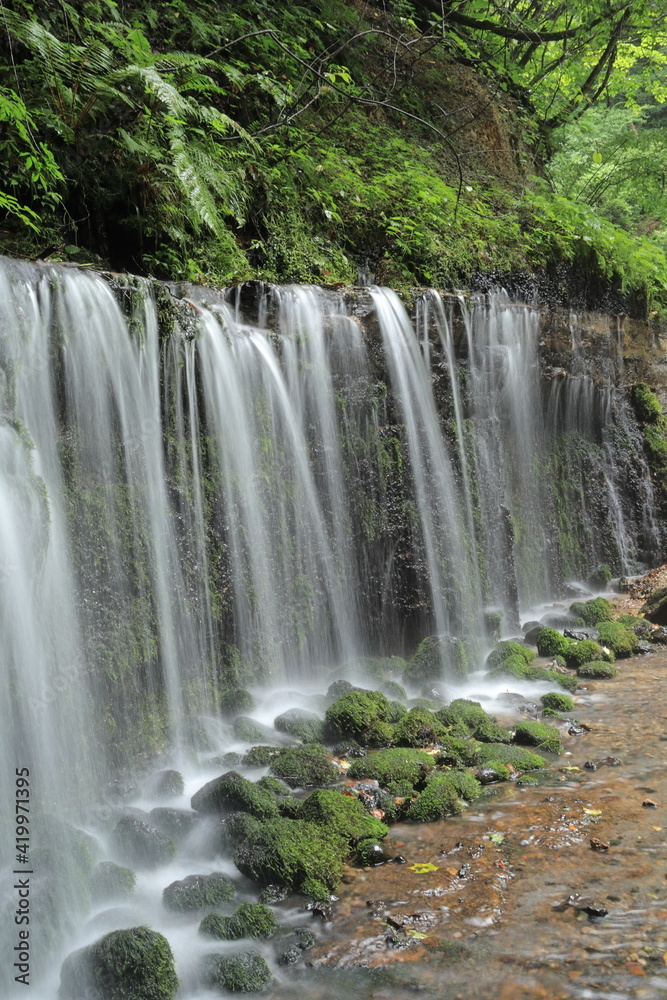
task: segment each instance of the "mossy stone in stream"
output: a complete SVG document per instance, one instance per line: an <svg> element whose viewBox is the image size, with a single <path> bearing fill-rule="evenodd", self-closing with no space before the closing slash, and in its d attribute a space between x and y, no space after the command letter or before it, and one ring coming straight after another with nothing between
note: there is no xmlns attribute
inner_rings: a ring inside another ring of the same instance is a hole
<svg viewBox="0 0 667 1000"><path fill-rule="evenodd" d="M496 744L489 743L485 744L479 743L477 747L477 763L481 766L492 763L499 763L505 765L511 765L515 770L526 771L541 769L547 765L544 758L533 752L516 745Z"/></svg>
<svg viewBox="0 0 667 1000"><path fill-rule="evenodd" d="M321 743L325 736L325 726L323 721L313 712L297 707L288 710L274 719L274 729L286 733L299 739L304 743Z"/></svg>
<svg viewBox="0 0 667 1000"><path fill-rule="evenodd" d="M89 883L90 887L91 897L94 902L122 900L131 897L136 887L136 874L130 869L111 862L101 862L96 865L91 874Z"/></svg>
<svg viewBox="0 0 667 1000"><path fill-rule="evenodd" d="M386 681L382 683L381 688L382 693L393 702L395 701L402 702L407 701L407 694L404 688L400 683L393 681Z"/></svg>
<svg viewBox="0 0 667 1000"><path fill-rule="evenodd" d="M59 1000L172 1000L178 988L178 980L175 972L173 956L168 941L160 934L144 926L115 931L106 935L93 944L69 955L62 965Z"/></svg>
<svg viewBox="0 0 667 1000"><path fill-rule="evenodd" d="M474 801L481 792L481 784L468 772L446 771L448 772L434 772L427 778L425 786L420 795L409 804L404 817L409 821L428 822L462 812L467 802Z"/></svg>
<svg viewBox="0 0 667 1000"><path fill-rule="evenodd" d="M377 780L382 787L397 781L409 781L413 788L423 785L428 774L434 769L435 763L432 756L419 749L401 748L394 748L375 752L354 761L348 771L348 777L355 780L364 779Z"/></svg>
<svg viewBox="0 0 667 1000"><path fill-rule="evenodd" d="M255 709L256 705L255 700L250 692L241 688L233 688L225 691L220 695L219 704L220 711L223 716L230 718L251 712Z"/></svg>
<svg viewBox="0 0 667 1000"><path fill-rule="evenodd" d="M486 661L487 669L491 669L501 665L510 658L515 657L522 659L525 664L530 664L535 658L536 654L531 648L527 646L512 640L505 640L498 643L488 656Z"/></svg>
<svg viewBox="0 0 667 1000"><path fill-rule="evenodd" d="M337 769L332 763L325 747L319 744L309 744L302 746L292 747L282 751L278 758L272 761L270 768L271 774L281 778L292 788L332 784L340 777Z"/></svg>
<svg viewBox="0 0 667 1000"><path fill-rule="evenodd" d="M163 799L173 798L182 795L185 787L183 777L179 771L168 769L159 772L155 775L149 786L149 792L153 794L156 798Z"/></svg>
<svg viewBox="0 0 667 1000"><path fill-rule="evenodd" d="M566 662L570 668L575 668L586 662L593 660L599 660L608 659L613 662L614 657L613 653L606 655L599 644L592 640L571 640L570 644L566 657Z"/></svg>
<svg viewBox="0 0 667 1000"><path fill-rule="evenodd" d="M273 795L234 771L229 772L207 783L191 799L192 808L202 814L211 814L232 810L244 811L261 819L279 815Z"/></svg>
<svg viewBox="0 0 667 1000"><path fill-rule="evenodd" d="M236 717L233 722L233 731L236 739L244 742L253 743L263 740L275 738L275 735L270 728L246 716L241 715Z"/></svg>
<svg viewBox="0 0 667 1000"><path fill-rule="evenodd" d="M521 744L531 745L551 753L558 754L562 752L562 744L559 732L552 726L537 721L530 720L516 724L514 742Z"/></svg>
<svg viewBox="0 0 667 1000"><path fill-rule="evenodd" d="M577 673L579 677L599 679L610 679L617 675L617 667L611 663L599 660L596 660L582 664L578 669Z"/></svg>
<svg viewBox="0 0 667 1000"><path fill-rule="evenodd" d="M264 991L270 984L272 980L271 972L266 962L260 955L250 952L233 955L210 954L204 957L201 966L201 974L204 985L232 992L249 993L259 993Z"/></svg>
<svg viewBox="0 0 667 1000"><path fill-rule="evenodd" d="M111 844L121 859L134 866L142 868L155 868L167 863L172 860L176 853L176 847L172 839L153 827L134 816L129 815L121 818L111 836Z"/></svg>
<svg viewBox="0 0 667 1000"><path fill-rule="evenodd" d="M268 907L260 903L242 903L231 916L224 916L217 914L210 914L203 918L199 926L199 934L223 940L238 940L243 938L264 939L270 938L274 934L277 927L277 923L274 915Z"/></svg>
<svg viewBox="0 0 667 1000"><path fill-rule="evenodd" d="M303 802L298 814L300 819L321 824L334 831L346 839L350 845L355 845L358 841L371 838L375 840L382 839L389 831L388 827L379 820L371 816L359 801L338 791L320 789L310 794Z"/></svg>
<svg viewBox="0 0 667 1000"><path fill-rule="evenodd" d="M437 715L431 711L421 708L411 708L394 727L393 743L401 747L425 747L437 743L441 737L446 735L446 728L440 721Z"/></svg>
<svg viewBox="0 0 667 1000"><path fill-rule="evenodd" d="M464 727L468 734L479 740L486 742L511 742L511 733L497 724L495 720L484 711L479 703L465 699L455 699L450 705L437 712L437 718L446 726L459 731Z"/></svg>
<svg viewBox="0 0 667 1000"><path fill-rule="evenodd" d="M538 652L540 656L549 657L561 656L565 657L569 648L570 641L559 632L554 629L548 628L542 628L538 633L536 639L536 644Z"/></svg>
<svg viewBox="0 0 667 1000"><path fill-rule="evenodd" d="M250 748L244 755L242 759L242 765L247 766L260 767L267 766L280 755L282 748L271 745L258 745Z"/></svg>
<svg viewBox="0 0 667 1000"><path fill-rule="evenodd" d="M573 712L575 707L573 699L568 695L557 692L550 692L541 696L540 701L544 708L552 710L556 712Z"/></svg>
<svg viewBox="0 0 667 1000"><path fill-rule="evenodd" d="M369 733L376 723L388 722L392 713L391 704L382 693L373 691L349 691L326 709L326 721L335 739L353 738L363 745L368 745Z"/></svg>
<svg viewBox="0 0 667 1000"><path fill-rule="evenodd" d="M199 815L193 811L164 807L157 807L150 811L149 817L151 824L164 834L171 838L176 842L183 840L194 828L200 821Z"/></svg>
<svg viewBox="0 0 667 1000"><path fill-rule="evenodd" d="M174 912L194 912L229 901L234 898L237 891L233 882L226 874L219 872L215 872L207 875L192 875L172 883L163 890L162 896L165 907Z"/></svg>
<svg viewBox="0 0 667 1000"><path fill-rule="evenodd" d="M299 890L306 879L318 879L330 892L335 890L343 873L345 859L349 852L348 842L336 832L318 824L298 819L281 818L263 823L260 830L250 836L237 847L234 856L234 864L245 876L261 884L282 884L293 890Z"/></svg>
<svg viewBox="0 0 667 1000"><path fill-rule="evenodd" d="M585 602L574 602L569 609L570 613L582 621L585 625L592 626L604 621L612 620L613 616L613 607L607 599L599 597Z"/></svg>
<svg viewBox="0 0 667 1000"><path fill-rule="evenodd" d="M405 682L415 685L421 685L425 682L434 681L440 678L443 674L443 668L448 668L455 677L466 678L469 667L469 657L466 645L462 640L454 636L444 636L429 636L421 641L413 657L408 663L403 675Z"/></svg>
<svg viewBox="0 0 667 1000"><path fill-rule="evenodd" d="M635 632L616 620L609 622L602 622L598 625L599 641L600 645L610 648L617 657L627 657L632 655L637 648L639 640Z"/></svg>
<svg viewBox="0 0 667 1000"><path fill-rule="evenodd" d="M531 680L542 681L562 687L566 690L573 691L577 686L577 679L571 675L543 668L526 663L524 659L518 656L511 656L495 667L490 672L490 677L507 676L522 680Z"/></svg>

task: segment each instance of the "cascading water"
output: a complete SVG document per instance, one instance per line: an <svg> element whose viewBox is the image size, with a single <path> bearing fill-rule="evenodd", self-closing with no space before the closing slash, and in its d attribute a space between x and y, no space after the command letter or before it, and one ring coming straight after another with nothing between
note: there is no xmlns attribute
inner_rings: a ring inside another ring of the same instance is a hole
<svg viewBox="0 0 667 1000"><path fill-rule="evenodd" d="M72 269L4 264L0 272L0 636L2 655L2 802L15 800L15 769L29 768L35 814L33 875L42 952L35 958L34 975L49 972L52 990L62 952L73 945L77 913L87 909L86 893L60 859L62 821L92 825L95 802L114 794L129 762L163 753L187 769L197 752L221 752L230 743L217 715L220 692L236 684L304 684L330 667L366 656L408 652L430 631L471 641L482 636L484 606L504 608L509 632L517 610L512 587L525 605L553 594L561 583L605 561L624 573L658 557L660 546L648 470L639 455L630 470L620 443L638 439L628 405L611 379L599 385L587 371L541 380L537 312L496 297L447 306L432 292L419 302L417 334L395 294L375 287L352 296L308 288L262 289L226 294L104 278ZM14 835L13 819L2 832L3 864L12 871ZM13 876L2 881L3 916L12 927ZM9 957L3 955L5 986L13 987Z"/></svg>

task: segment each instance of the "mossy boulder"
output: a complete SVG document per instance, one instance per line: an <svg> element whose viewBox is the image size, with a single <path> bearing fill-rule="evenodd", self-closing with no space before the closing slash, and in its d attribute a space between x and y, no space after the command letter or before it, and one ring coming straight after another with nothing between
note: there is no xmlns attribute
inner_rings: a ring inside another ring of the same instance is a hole
<svg viewBox="0 0 667 1000"><path fill-rule="evenodd" d="M244 715L240 715L235 718L232 725L234 735L237 740L248 743L254 743L275 738L275 734L270 727L264 725L249 717Z"/></svg>
<svg viewBox="0 0 667 1000"><path fill-rule="evenodd" d="M466 804L478 797L481 791L481 784L470 774L465 772L449 771L445 772L437 771L428 776L424 789L418 797L411 801L404 816L408 821L427 822L462 812Z"/></svg>
<svg viewBox="0 0 667 1000"><path fill-rule="evenodd" d="M176 845L172 839L144 821L132 815L127 815L120 819L111 836L112 848L121 860L134 867L145 868L155 868L170 862L176 854Z"/></svg>
<svg viewBox="0 0 667 1000"><path fill-rule="evenodd" d="M273 912L266 906L260 903L242 903L231 916L223 916L219 914L210 914L203 918L199 926L199 934L223 940L238 940L243 938L264 939L270 938L276 931L277 923Z"/></svg>
<svg viewBox="0 0 667 1000"><path fill-rule="evenodd" d="M481 785L485 785L495 783L507 780L511 777L511 772L507 765L497 761L490 761L476 769L475 776Z"/></svg>
<svg viewBox="0 0 667 1000"><path fill-rule="evenodd" d="M577 679L566 673L560 673L554 670L545 669L525 662L524 658L517 656L510 656L492 669L490 673L490 677L507 676L522 680L530 680L543 681L550 684L555 684L567 690L572 691L577 687Z"/></svg>
<svg viewBox="0 0 667 1000"><path fill-rule="evenodd" d="M329 785L335 782L339 776L338 770L332 763L325 747L319 744L309 744L286 749L271 763L270 770L271 774L283 780L292 788L305 787L319 785Z"/></svg>
<svg viewBox="0 0 667 1000"><path fill-rule="evenodd" d="M267 766L281 754L282 748L271 745L257 745L250 748L243 756L242 761L244 766L262 767Z"/></svg>
<svg viewBox="0 0 667 1000"><path fill-rule="evenodd" d="M579 677L599 679L609 679L617 676L617 667L611 663L599 660L596 660L582 664L578 669L577 673Z"/></svg>
<svg viewBox="0 0 667 1000"><path fill-rule="evenodd" d="M321 824L334 831L344 838L351 846L364 839L381 839L387 835L388 827L379 820L371 816L358 800L338 791L320 789L312 793L304 800L298 813L299 819Z"/></svg>
<svg viewBox="0 0 667 1000"><path fill-rule="evenodd" d="M167 799L177 797L183 794L185 786L183 777L180 772L172 769L167 769L159 772L155 775L149 786L149 793L160 799Z"/></svg>
<svg viewBox="0 0 667 1000"><path fill-rule="evenodd" d="M616 657L622 658L630 656L636 651L639 641L638 637L633 630L616 621L601 622L598 627L600 645L607 647L612 650Z"/></svg>
<svg viewBox="0 0 667 1000"><path fill-rule="evenodd" d="M245 839L256 834L261 827L261 821L247 813L240 812L227 815L222 820L216 832L220 838L214 849L221 849L225 852L232 850Z"/></svg>
<svg viewBox="0 0 667 1000"><path fill-rule="evenodd" d="M393 681L384 681L381 686L381 691L390 701L399 703L407 701L407 694L404 687L400 683Z"/></svg>
<svg viewBox="0 0 667 1000"><path fill-rule="evenodd" d="M425 747L437 743L441 737L446 736L446 729L433 712L422 708L411 708L394 726L393 741L398 747Z"/></svg>
<svg viewBox="0 0 667 1000"><path fill-rule="evenodd" d="M515 657L523 660L525 664L530 664L535 659L536 655L534 651L526 645L512 640L505 640L498 643L488 656L486 663L487 669L492 669L497 667L504 663L509 659Z"/></svg>
<svg viewBox="0 0 667 1000"><path fill-rule="evenodd" d="M435 758L437 764L443 764L452 765L460 768L474 765L477 758L477 751L478 743L473 740L447 735L439 740L439 748Z"/></svg>
<svg viewBox="0 0 667 1000"><path fill-rule="evenodd" d="M602 589L606 588L610 582L613 576L611 568L608 564L603 563L596 566L589 576L588 581L593 588Z"/></svg>
<svg viewBox="0 0 667 1000"><path fill-rule="evenodd" d="M643 605L641 611L647 621L657 625L663 626L667 625L667 587L662 587L653 592Z"/></svg>
<svg viewBox="0 0 667 1000"><path fill-rule="evenodd" d="M378 781L381 786L386 788L389 784L407 780L413 788L423 785L427 776L436 767L432 756L419 749L393 748L372 753L354 761L348 771L348 777L355 780L369 779Z"/></svg>
<svg viewBox="0 0 667 1000"><path fill-rule="evenodd" d="M335 890L343 873L345 859L349 852L348 842L339 834L318 824L298 819L279 818L262 824L261 828L237 847L234 856L235 866L247 877L262 884L282 884L293 890L300 889L306 879L318 879L330 892Z"/></svg>
<svg viewBox="0 0 667 1000"><path fill-rule="evenodd" d="M381 693L374 691L349 691L326 709L326 720L334 739L354 738L362 745L369 745L369 737L376 723L388 723L392 714L391 702Z"/></svg>
<svg viewBox="0 0 667 1000"><path fill-rule="evenodd" d="M517 724L515 728L514 741L519 744L530 745L551 753L558 754L562 752L562 744L560 734L554 727L537 721L529 720Z"/></svg>
<svg viewBox="0 0 667 1000"><path fill-rule="evenodd" d="M469 652L464 641L457 636L427 636L419 645L414 655L407 665L402 678L408 683L419 687L425 682L434 681L446 674L462 679L466 677L470 666Z"/></svg>
<svg viewBox="0 0 667 1000"><path fill-rule="evenodd" d="M200 820L200 816L193 811L177 809L168 807L155 807L149 814L150 823L161 832L176 842L180 842L193 830Z"/></svg>
<svg viewBox="0 0 667 1000"><path fill-rule="evenodd" d="M501 744L481 744L477 744L477 762L480 767L493 764L500 764L510 766L516 770L523 771L537 770L546 767L546 760L539 755L520 746Z"/></svg>
<svg viewBox="0 0 667 1000"><path fill-rule="evenodd" d="M173 882L163 890L162 898L165 907L174 912L194 912L227 902L234 898L236 891L233 881L226 875L220 872L214 872L207 875L191 875L182 880Z"/></svg>
<svg viewBox="0 0 667 1000"><path fill-rule="evenodd" d="M478 740L486 742L511 742L511 733L497 724L495 720L486 713L478 702L465 699L455 699L446 707L437 712L437 717L442 724L457 732L465 730L467 734Z"/></svg>
<svg viewBox="0 0 667 1000"><path fill-rule="evenodd" d="M575 668L588 661L599 659L604 659L605 655L600 645L592 640L585 639L581 640L571 640L566 657L566 661L569 667Z"/></svg>
<svg viewBox="0 0 667 1000"><path fill-rule="evenodd" d="M536 637L536 644L539 655L545 657L566 656L571 642L559 632L550 628L541 628Z"/></svg>
<svg viewBox="0 0 667 1000"><path fill-rule="evenodd" d="M568 695L557 692L550 692L540 697L541 703L545 709L549 709L558 712L573 712L575 707L573 699Z"/></svg>
<svg viewBox="0 0 667 1000"><path fill-rule="evenodd" d="M93 944L69 955L62 966L59 994L60 1000L172 1000L178 988L178 980L175 972L173 956L168 941L160 934L145 927L113 931Z"/></svg>
<svg viewBox="0 0 667 1000"><path fill-rule="evenodd" d="M373 867L387 862L391 860L391 856L388 855L382 845L373 839L361 840L356 846L355 851L355 859L357 863L365 867Z"/></svg>
<svg viewBox="0 0 667 1000"><path fill-rule="evenodd" d="M89 883L92 902L102 902L122 900L130 898L134 893L136 886L136 874L130 869L111 862L100 862L93 868Z"/></svg>
<svg viewBox="0 0 667 1000"><path fill-rule="evenodd" d="M274 728L299 739L304 743L321 743L325 737L325 726L323 721L313 712L297 707L288 710L274 719Z"/></svg>
<svg viewBox="0 0 667 1000"><path fill-rule="evenodd" d="M593 626L603 621L608 621L613 619L613 607L607 599L600 597L584 602L574 602L569 609L571 614L582 621L586 626Z"/></svg>
<svg viewBox="0 0 667 1000"><path fill-rule="evenodd" d="M254 697L250 692L242 688L232 688L222 692L220 696L219 703L219 707L221 715L226 718L232 718L239 715L243 715L254 711L256 704Z"/></svg>
<svg viewBox="0 0 667 1000"><path fill-rule="evenodd" d="M232 992L249 993L260 993L267 989L272 980L272 975L269 967L264 959L256 953L249 952L232 955L211 954L204 957L201 964L201 977L204 985Z"/></svg>
<svg viewBox="0 0 667 1000"><path fill-rule="evenodd" d="M191 803L193 809L202 814L213 814L231 810L245 811L261 819L277 816L278 810L274 797L268 792L234 771L229 772L209 782L192 796Z"/></svg>

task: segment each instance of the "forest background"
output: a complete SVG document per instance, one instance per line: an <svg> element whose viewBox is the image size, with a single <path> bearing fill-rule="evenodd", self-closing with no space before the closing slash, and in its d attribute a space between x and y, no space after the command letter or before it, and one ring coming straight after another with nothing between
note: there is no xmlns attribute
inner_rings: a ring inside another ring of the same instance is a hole
<svg viewBox="0 0 667 1000"><path fill-rule="evenodd" d="M56 260L219 285L255 278L280 282L355 283L361 275L404 291L417 285L464 289L519 276L545 277L565 300L578 288L583 304L595 305L610 288L624 310L659 321L667 311L667 12L665 0L441 0L378 2L326 0L278 5L259 0L210 4L201 0L33 0L0 0L0 250L15 257Z"/></svg>

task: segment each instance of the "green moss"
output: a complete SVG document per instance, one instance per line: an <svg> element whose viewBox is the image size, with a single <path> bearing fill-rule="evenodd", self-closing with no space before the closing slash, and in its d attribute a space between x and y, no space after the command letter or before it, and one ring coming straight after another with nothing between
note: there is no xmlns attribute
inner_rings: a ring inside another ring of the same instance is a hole
<svg viewBox="0 0 667 1000"><path fill-rule="evenodd" d="M558 754L562 752L562 744L559 732L553 727L537 721L530 720L516 724L514 742L521 744L533 745L548 752Z"/></svg>
<svg viewBox="0 0 667 1000"><path fill-rule="evenodd" d="M225 717L232 717L251 712L255 709L256 705L255 700L251 693L244 689L240 688L232 688L222 693L219 700L219 706L221 714Z"/></svg>
<svg viewBox="0 0 667 1000"><path fill-rule="evenodd" d="M424 747L437 743L442 736L446 735L446 729L433 712L418 708L411 708L396 725L394 729L394 742L397 746L406 747Z"/></svg>
<svg viewBox="0 0 667 1000"><path fill-rule="evenodd" d="M449 735L441 738L439 742L439 751L435 759L438 764L444 764L453 765L457 767L472 766L475 762L477 758L476 749L478 745L475 741L470 740L466 738L460 738Z"/></svg>
<svg viewBox="0 0 667 1000"><path fill-rule="evenodd" d="M372 817L358 800L340 792L320 789L314 792L305 799L299 812L299 819L324 825L346 839L350 845L356 844L359 840L371 838L375 840L381 839L387 835L388 827L379 820Z"/></svg>
<svg viewBox="0 0 667 1000"><path fill-rule="evenodd" d="M546 766L546 760L539 755L515 745L495 744L478 744L477 751L477 761L481 766L490 763L500 763L504 765L510 765L517 770L526 771L540 769Z"/></svg>
<svg viewBox="0 0 667 1000"><path fill-rule="evenodd" d="M331 900L331 892L324 883L313 877L309 877L304 880L300 888L300 892L316 901L327 902Z"/></svg>
<svg viewBox="0 0 667 1000"><path fill-rule="evenodd" d="M630 391L630 398L638 419L642 422L648 424L653 424L660 420L662 416L662 409L657 397L647 384L642 382L633 384Z"/></svg>
<svg viewBox="0 0 667 1000"><path fill-rule="evenodd" d="M309 744L304 746L287 748L270 764L270 773L282 779L292 788L318 785L329 785L335 782L340 774L331 761L328 752L324 746L317 744Z"/></svg>
<svg viewBox="0 0 667 1000"><path fill-rule="evenodd" d="M611 580L613 575L611 569L607 564L604 563L597 566L590 575L588 579L591 586L601 589L605 588Z"/></svg>
<svg viewBox="0 0 667 1000"><path fill-rule="evenodd" d="M202 979L205 985L232 992L251 993L259 993L267 989L273 979L267 962L259 955L252 952L232 955L213 954L205 956L202 962Z"/></svg>
<svg viewBox="0 0 667 1000"><path fill-rule="evenodd" d="M604 654L599 644L591 640L571 640L566 656L568 666L575 667L593 659L604 659Z"/></svg>
<svg viewBox="0 0 667 1000"><path fill-rule="evenodd" d="M612 620L613 616L613 607L609 601L601 597L599 597L582 603L580 602L574 602L570 607L570 612L577 618L582 620L585 625L590 626L596 625L600 622L605 621Z"/></svg>
<svg viewBox="0 0 667 1000"><path fill-rule="evenodd" d="M93 1000L172 1000L178 987L172 952L165 937L145 927L137 927L125 930L118 930L106 935L93 944L68 956L62 967L59 997L63 1000L70 1000L84 996Z"/></svg>
<svg viewBox="0 0 667 1000"><path fill-rule="evenodd" d="M274 726L276 730L287 733L299 739L304 743L321 743L325 737L325 727L323 722L316 714L300 708L292 708L274 719Z"/></svg>
<svg viewBox="0 0 667 1000"><path fill-rule="evenodd" d="M377 722L387 722L391 713L390 701L380 692L368 691L351 691L344 695L326 709L326 720L336 739L353 738L363 745L368 744L368 732Z"/></svg>
<svg viewBox="0 0 667 1000"><path fill-rule="evenodd" d="M578 677L603 679L608 678L614 678L617 674L617 669L615 665L599 660L583 663L577 670Z"/></svg>
<svg viewBox="0 0 667 1000"><path fill-rule="evenodd" d="M413 657L408 663L404 675L405 680L410 684L418 685L441 678L444 672L461 679L466 678L469 668L469 658L467 646L462 639L451 636L428 636L420 643Z"/></svg>
<svg viewBox="0 0 667 1000"><path fill-rule="evenodd" d="M525 664L529 664L534 660L536 655L534 651L527 646L511 640L508 640L499 642L489 655L486 662L487 668L492 669L500 666L510 659L517 658L522 659Z"/></svg>
<svg viewBox="0 0 667 1000"><path fill-rule="evenodd" d="M478 740L486 742L511 742L511 735L509 731L498 725L494 719L488 716L479 703L465 699L455 699L449 706L438 711L437 718L447 727L456 728L459 732L463 726L468 734Z"/></svg>
<svg viewBox="0 0 667 1000"><path fill-rule="evenodd" d="M93 902L127 899L134 893L136 885L136 874L130 869L111 862L100 862L93 870L90 877L90 891Z"/></svg>
<svg viewBox="0 0 667 1000"><path fill-rule="evenodd" d="M215 872L207 875L191 875L182 880L175 881L165 888L162 895L164 906L173 912L192 912L221 904L234 898L236 891L234 884L228 876L220 872Z"/></svg>
<svg viewBox="0 0 667 1000"><path fill-rule="evenodd" d="M566 656L569 647L570 641L554 629L548 628L544 628L538 633L536 643L538 652L540 656L551 657L558 656Z"/></svg>
<svg viewBox="0 0 667 1000"><path fill-rule="evenodd" d="M164 770L155 775L150 790L155 797L162 799L176 797L182 795L184 791L184 780L180 772L173 770Z"/></svg>
<svg viewBox="0 0 667 1000"><path fill-rule="evenodd" d="M203 814L213 814L227 810L238 810L247 812L261 819L279 815L274 797L270 793L244 778L235 771L230 771L220 777L214 779L192 796L191 805L194 810Z"/></svg>
<svg viewBox="0 0 667 1000"><path fill-rule="evenodd" d="M242 759L243 765L260 767L268 765L278 757L282 751L280 747L265 745L258 745L250 748L244 755Z"/></svg>
<svg viewBox="0 0 667 1000"><path fill-rule="evenodd" d="M238 716L233 723L233 730L235 738L241 741L250 743L268 738L271 738L269 728L245 716Z"/></svg>
<svg viewBox="0 0 667 1000"><path fill-rule="evenodd" d="M617 657L624 657L631 656L635 651L639 641L637 636L633 631L617 621L602 622L598 625L599 639L600 644L611 649Z"/></svg>
<svg viewBox="0 0 667 1000"><path fill-rule="evenodd" d="M375 722L368 730L366 734L366 740L367 746L374 748L381 748L390 746L396 742L394 726L387 722Z"/></svg>
<svg viewBox="0 0 667 1000"><path fill-rule="evenodd" d="M435 772L428 776L424 789L418 797L411 801L406 811L406 819L415 822L428 822L462 812L465 807L464 797L467 801L472 801L481 793L481 786L472 775L464 772L447 771L449 772Z"/></svg>
<svg viewBox="0 0 667 1000"><path fill-rule="evenodd" d="M349 851L348 842L337 833L317 823L280 818L263 824L261 829L236 848L234 861L238 869L249 878L263 884L282 884L293 890L299 890L306 879L313 878L321 882L332 892L336 889L344 869L344 863Z"/></svg>
<svg viewBox="0 0 667 1000"><path fill-rule="evenodd" d="M550 709L556 712L573 712L575 707L573 699L569 696L558 692L550 692L541 696L540 700L545 709Z"/></svg>
<svg viewBox="0 0 667 1000"><path fill-rule="evenodd" d="M355 780L364 779L377 780L381 787L386 787L390 782L409 781L414 788L421 785L430 771L435 767L432 756L418 749L393 748L376 752L354 761L348 771L348 777Z"/></svg>
<svg viewBox="0 0 667 1000"><path fill-rule="evenodd" d="M384 681L381 686L383 694L393 702L403 702L407 701L407 694L404 688L400 683L393 681Z"/></svg>
<svg viewBox="0 0 667 1000"><path fill-rule="evenodd" d="M511 771L503 762L495 761L485 762L481 769L482 773L478 775L483 784L487 784L492 782L508 780L511 776Z"/></svg>
<svg viewBox="0 0 667 1000"><path fill-rule="evenodd" d="M199 926L199 934L224 940L238 940L243 938L266 939L272 937L277 927L277 923L273 912L267 907L260 903L242 903L231 916L222 916L218 914L210 914L203 918Z"/></svg>
<svg viewBox="0 0 667 1000"><path fill-rule="evenodd" d="M573 691L577 685L576 678L568 674L562 674L555 671L538 667L531 664L526 664L524 659L518 656L510 656L490 672L491 677L504 676L509 676L522 680L531 680L542 681L562 687L566 690Z"/></svg>

